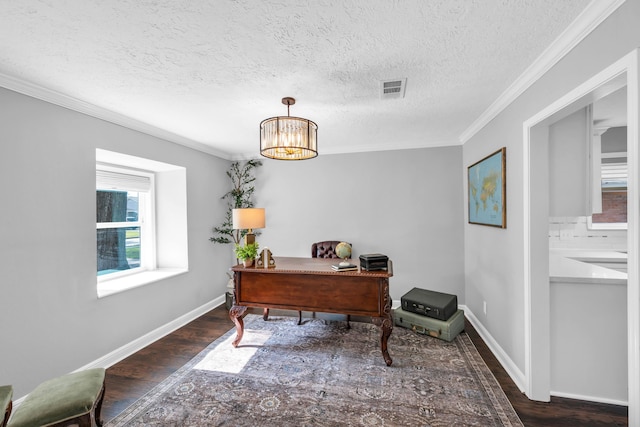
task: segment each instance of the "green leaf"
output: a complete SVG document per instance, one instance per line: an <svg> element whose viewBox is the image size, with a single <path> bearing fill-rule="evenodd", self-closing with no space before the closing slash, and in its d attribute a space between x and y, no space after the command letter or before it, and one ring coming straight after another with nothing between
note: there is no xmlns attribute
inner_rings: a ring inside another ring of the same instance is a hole
<svg viewBox="0 0 640 427"><path fill-rule="evenodd" d="M234 243L236 245L240 244L240 240L247 232L247 230L234 230L232 222L232 209L237 208L249 208L254 207L252 197L255 191L254 183L256 180L254 173L256 168L263 164L260 160L253 159L245 162L241 166L240 162L233 162L226 174L231 182L231 189L220 198L227 201L227 210L224 221L217 227L213 227L214 236L209 238L210 242L222 244ZM254 234L259 235L259 232Z"/></svg>

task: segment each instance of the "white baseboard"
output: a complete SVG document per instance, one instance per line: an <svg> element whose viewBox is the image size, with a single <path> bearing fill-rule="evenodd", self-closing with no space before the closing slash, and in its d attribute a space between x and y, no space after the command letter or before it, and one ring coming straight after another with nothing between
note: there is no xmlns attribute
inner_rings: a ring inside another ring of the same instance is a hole
<svg viewBox="0 0 640 427"><path fill-rule="evenodd" d="M222 295L195 309L148 333L94 361L76 370L75 372L98 367L107 368L113 365L167 335L192 321L211 310L225 303L225 296Z"/></svg>
<svg viewBox="0 0 640 427"><path fill-rule="evenodd" d="M583 395L553 391L550 391L551 396L592 402L615 405L624 406L628 407L628 401L619 400L606 398Z"/></svg>
<svg viewBox="0 0 640 427"><path fill-rule="evenodd" d="M460 308L464 310L465 315L472 325L500 363L519 389L520 391L524 393L526 383L524 374L496 341L483 325L468 307L460 304Z"/></svg>
<svg viewBox="0 0 640 427"><path fill-rule="evenodd" d="M148 333L135 340L88 364L74 371L76 372L88 369L101 367L105 369L133 354L152 343L192 321L211 310L225 303L225 296L223 295L199 307ZM14 409L20 406L26 397L26 395L13 401L13 405Z"/></svg>
<svg viewBox="0 0 640 427"><path fill-rule="evenodd" d="M225 303L225 295L222 295L158 328L90 363L76 370L75 372L98 367L107 368L113 365L194 320L213 309ZM473 326L519 389L524 392L525 377L515 364L468 307L460 304L458 308L464 310L465 316ZM584 396L552 391L551 395L561 397L624 406L628 406L628 402L589 396ZM393 308L401 307L401 301L395 300L391 302ZM19 406L24 397L13 402L15 406Z"/></svg>
<svg viewBox="0 0 640 427"><path fill-rule="evenodd" d="M465 316L470 322L487 345L504 369L514 382L521 392L524 392L525 377L521 370L516 365L486 329L469 308L465 305L459 305L458 308L465 311ZM401 307L401 301L395 299L392 303L392 308L396 308Z"/></svg>

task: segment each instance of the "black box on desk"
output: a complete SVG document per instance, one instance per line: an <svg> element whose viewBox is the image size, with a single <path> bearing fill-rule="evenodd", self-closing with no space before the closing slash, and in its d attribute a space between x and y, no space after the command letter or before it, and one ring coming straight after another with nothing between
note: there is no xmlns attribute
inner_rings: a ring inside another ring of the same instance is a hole
<svg viewBox="0 0 640 427"><path fill-rule="evenodd" d="M457 296L450 294L418 288L413 289L401 297L401 305L403 310L434 318L441 320L448 320L458 309Z"/></svg>
<svg viewBox="0 0 640 427"><path fill-rule="evenodd" d="M363 254L359 256L361 269L368 271L381 270L386 270L388 267L388 256L381 254L378 253L374 254Z"/></svg>

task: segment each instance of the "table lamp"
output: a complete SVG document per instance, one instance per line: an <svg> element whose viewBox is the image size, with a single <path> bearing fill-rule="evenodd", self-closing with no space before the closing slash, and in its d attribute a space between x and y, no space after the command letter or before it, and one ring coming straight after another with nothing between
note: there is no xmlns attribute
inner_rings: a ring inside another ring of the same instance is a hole
<svg viewBox="0 0 640 427"><path fill-rule="evenodd" d="M244 229L248 230L244 237L244 244L246 245L255 243L255 236L253 233L253 228L265 228L265 208L240 208L232 210L232 221L234 229L244 230Z"/></svg>

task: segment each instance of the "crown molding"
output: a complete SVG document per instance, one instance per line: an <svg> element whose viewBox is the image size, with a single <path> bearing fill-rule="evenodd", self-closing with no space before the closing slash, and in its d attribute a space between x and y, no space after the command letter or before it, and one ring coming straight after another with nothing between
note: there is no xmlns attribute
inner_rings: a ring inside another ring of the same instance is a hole
<svg viewBox="0 0 640 427"><path fill-rule="evenodd" d="M462 145L470 139L539 79L619 7L627 0L613 0L607 1L593 0L585 9L535 61L526 69L524 73L505 90L459 137Z"/></svg>
<svg viewBox="0 0 640 427"><path fill-rule="evenodd" d="M400 144L393 142L377 146L365 145L351 146L347 148L336 148L322 149L319 153L318 157L328 155L344 154L367 153L387 151L408 150L430 148L436 148L460 146L463 144L454 138L453 140L440 140L430 143L404 144ZM230 160L237 161L242 161L255 158L260 158L263 160L265 158L257 157L255 153L242 153L231 156Z"/></svg>
<svg viewBox="0 0 640 427"><path fill-rule="evenodd" d="M110 110L78 99L8 75L0 73L0 86L18 93L25 95L74 111L149 135L199 151L225 159L230 159L230 155L205 144L192 140Z"/></svg>

